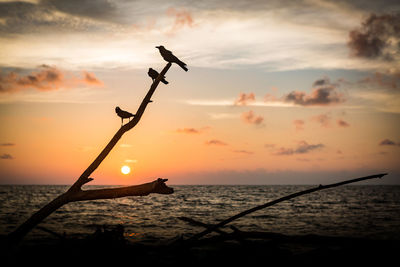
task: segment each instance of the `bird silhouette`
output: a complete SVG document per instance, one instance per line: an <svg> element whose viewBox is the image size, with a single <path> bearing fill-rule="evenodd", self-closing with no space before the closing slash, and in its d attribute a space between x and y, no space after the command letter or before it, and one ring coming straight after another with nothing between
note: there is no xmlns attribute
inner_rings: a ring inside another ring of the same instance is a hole
<svg viewBox="0 0 400 267"><path fill-rule="evenodd" d="M168 50L163 46L162 45L160 46L156 46L156 48L158 48L161 55L164 59L166 61L171 63L175 63L179 65L180 67L186 71L188 71L188 70L185 63L179 60L176 56L172 54L172 52Z"/></svg>
<svg viewBox="0 0 400 267"><path fill-rule="evenodd" d="M152 79L154 83L155 78L156 80L159 75L159 73L155 70L151 68L149 68L148 74ZM165 80L165 75L160 81L165 84L168 84L168 81Z"/></svg>
<svg viewBox="0 0 400 267"><path fill-rule="evenodd" d="M117 106L115 109L116 112L119 117L121 117L121 125L123 125L123 119L128 118L130 122L130 118L135 116L135 115L129 112L122 110Z"/></svg>

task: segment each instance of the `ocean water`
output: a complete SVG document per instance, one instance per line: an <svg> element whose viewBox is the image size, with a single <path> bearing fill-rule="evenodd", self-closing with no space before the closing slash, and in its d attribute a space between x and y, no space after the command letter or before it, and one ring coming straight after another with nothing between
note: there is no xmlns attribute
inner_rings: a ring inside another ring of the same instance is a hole
<svg viewBox="0 0 400 267"><path fill-rule="evenodd" d="M130 197L108 200L100 200L70 203L64 206L45 219L40 225L55 232L69 236L95 233L96 228L106 225L106 227L123 224L127 238L132 241L166 240L180 236L187 236L200 232L203 228L190 225L178 219L181 215L206 223L216 223L242 211L286 195L312 187L295 185L253 186L238 185L224 186L202 186L173 186L176 192L171 195L152 194L144 197ZM266 231L292 235L314 234L336 236L364 237L382 239L400 239L400 186L344 186L331 189L324 190L299 197L250 214L231 223L242 230L253 231ZM29 185L19 186L3 185L0 189L0 234L7 234L27 219L36 211L60 194L66 191L69 186L49 186ZM49 237L48 233L35 228L26 238L31 239ZM101 188L98 186L87 186L86 189Z"/></svg>

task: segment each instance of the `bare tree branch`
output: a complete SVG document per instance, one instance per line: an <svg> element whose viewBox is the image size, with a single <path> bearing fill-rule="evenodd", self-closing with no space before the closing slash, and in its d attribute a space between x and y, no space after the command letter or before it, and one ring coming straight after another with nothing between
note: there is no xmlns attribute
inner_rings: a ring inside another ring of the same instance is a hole
<svg viewBox="0 0 400 267"><path fill-rule="evenodd" d="M343 185L376 178L380 178L388 174L386 173L380 174L357 178L336 183L330 184L324 186L320 185L317 187L302 191L294 193L272 201L266 203L262 205L251 208L235 215L217 224L213 225L205 230L189 238L189 240L193 241L198 239L233 221L244 216L256 211L269 207L276 204L296 197L314 192L321 190L339 186Z"/></svg>
<svg viewBox="0 0 400 267"><path fill-rule="evenodd" d="M168 180L159 178L152 182L140 185L108 189L88 190L82 190L83 185L93 180L90 176L97 168L121 138L123 134L133 128L140 120L158 85L165 75L171 66L171 62L167 64L159 75L152 84L148 92L141 103L134 118L128 123L124 125L120 128L102 151L77 180L67 191L59 196L35 213L15 230L7 236L11 244L16 244L40 222L60 207L70 202L89 200L118 198L128 196L145 196L151 193L166 194L171 194L175 191L164 183Z"/></svg>

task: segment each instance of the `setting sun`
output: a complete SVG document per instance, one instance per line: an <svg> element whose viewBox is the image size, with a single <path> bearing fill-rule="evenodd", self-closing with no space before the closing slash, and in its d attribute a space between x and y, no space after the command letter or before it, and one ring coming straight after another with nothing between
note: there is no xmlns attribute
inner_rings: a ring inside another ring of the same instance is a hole
<svg viewBox="0 0 400 267"><path fill-rule="evenodd" d="M122 166L121 168L121 172L126 175L127 174L129 174L131 170L130 167L125 165L126 166Z"/></svg>

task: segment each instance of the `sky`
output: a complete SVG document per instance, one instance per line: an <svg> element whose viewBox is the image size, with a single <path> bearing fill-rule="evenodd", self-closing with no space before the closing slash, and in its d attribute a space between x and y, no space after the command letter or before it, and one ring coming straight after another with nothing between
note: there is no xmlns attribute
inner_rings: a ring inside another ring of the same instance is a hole
<svg viewBox="0 0 400 267"><path fill-rule="evenodd" d="M151 67L161 72L166 63L154 46L163 45L188 65L188 73L174 63L166 75L169 85L160 84L138 125L124 135L109 155L92 175L92 184L138 184L148 182L160 177L169 179L169 184L322 184L379 173L390 173L385 178L372 182L378 184L400 184L400 5L398 1L349 0L255 1L234 0L200 1L55 0L33 0L29 1L0 1L0 184L72 184L98 155L122 124L115 111L115 107L135 113L152 83L146 72ZM121 168L124 164L131 168L130 174L121 174Z"/></svg>

